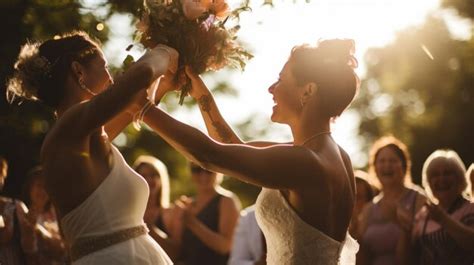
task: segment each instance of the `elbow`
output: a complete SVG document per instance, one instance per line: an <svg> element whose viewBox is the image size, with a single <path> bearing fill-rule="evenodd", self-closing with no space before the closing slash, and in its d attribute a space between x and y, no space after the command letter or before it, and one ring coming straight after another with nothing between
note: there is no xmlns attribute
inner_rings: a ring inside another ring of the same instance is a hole
<svg viewBox="0 0 474 265"><path fill-rule="evenodd" d="M140 87L148 87L154 82L156 78L155 77L154 70L153 66L148 63L142 62L138 64L137 64L134 70L136 76L135 80L138 82Z"/></svg>
<svg viewBox="0 0 474 265"><path fill-rule="evenodd" d="M190 149L190 154L195 163L199 165L201 167L205 169L213 170L219 156L219 146L218 144L213 142L207 138L201 146L196 145L196 147L191 150Z"/></svg>
<svg viewBox="0 0 474 265"><path fill-rule="evenodd" d="M231 243L229 242L225 242L222 244L220 244L219 248L215 251L217 252L221 255L226 255L230 254L231 247ZM227 239L226 241L228 241Z"/></svg>

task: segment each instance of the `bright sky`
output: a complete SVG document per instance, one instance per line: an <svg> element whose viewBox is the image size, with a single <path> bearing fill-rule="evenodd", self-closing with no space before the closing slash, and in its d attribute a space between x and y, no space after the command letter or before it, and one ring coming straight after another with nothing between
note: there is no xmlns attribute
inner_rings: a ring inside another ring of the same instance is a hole
<svg viewBox="0 0 474 265"><path fill-rule="evenodd" d="M270 118L273 102L267 91L268 86L275 81L293 46L302 43L314 43L321 38L353 38L356 42L356 56L361 64L357 72L363 77L364 72L363 55L369 47L382 46L393 40L396 32L408 26L421 24L429 12L436 10L439 5L439 0L313 0L309 3L299 0L282 2L275 0L273 8L269 6L261 6L261 1L253 1L252 11L241 16L241 29L238 35L240 40L246 43L255 57L248 64L244 72L235 72L223 71L211 76L206 76L205 81L211 87L215 81L226 80L239 92L238 98L221 95L215 98L225 118L232 124L240 123L250 117L257 117L260 124L271 126L271 132L267 140L287 141L291 139L289 127L281 125L270 125ZM364 166L368 155L361 152L360 141L357 137L358 117L357 113L348 111L337 120L332 129L334 138L351 156L356 167ZM128 26L129 18L122 16L115 16L107 23L114 37L105 47L106 56L114 63L120 63L126 55L124 49L132 42L129 37L134 30ZM197 108L190 111L179 110L174 115L179 119L205 130ZM453 34L460 36L469 35L469 27L457 21ZM444 12L443 16L455 17L454 15Z"/></svg>

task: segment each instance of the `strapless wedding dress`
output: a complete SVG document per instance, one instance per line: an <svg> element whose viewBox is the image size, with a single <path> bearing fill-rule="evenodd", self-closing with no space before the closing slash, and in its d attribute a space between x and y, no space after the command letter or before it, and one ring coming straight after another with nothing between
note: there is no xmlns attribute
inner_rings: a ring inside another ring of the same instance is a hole
<svg viewBox="0 0 474 265"><path fill-rule="evenodd" d="M144 226L143 218L148 198L149 190L146 181L129 167L118 150L112 145L114 163L110 173L90 196L77 207L63 217L60 222L65 241L69 246L73 246L83 238L95 238L116 233L126 230ZM158 244L145 231L142 235L131 237L126 240L120 240L120 242L92 252L73 261L72 265L103 265L107 264L122 265L128 264L141 265L171 265L172 261Z"/></svg>
<svg viewBox="0 0 474 265"><path fill-rule="evenodd" d="M258 223L265 236L267 245L267 265L312 265L316 264L321 265L351 265L355 264L355 256L359 248L358 243L348 234L343 242L336 241L322 232L303 221L291 207L279 190L269 189L264 188L259 195L256 204L256 215Z"/></svg>

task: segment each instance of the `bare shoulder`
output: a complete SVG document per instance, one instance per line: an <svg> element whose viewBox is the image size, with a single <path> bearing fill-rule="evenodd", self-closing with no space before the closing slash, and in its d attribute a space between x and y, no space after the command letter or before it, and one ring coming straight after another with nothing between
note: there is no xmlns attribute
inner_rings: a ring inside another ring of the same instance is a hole
<svg viewBox="0 0 474 265"><path fill-rule="evenodd" d="M222 197L220 202L220 206L225 209L226 208L230 208L240 210L241 208L241 204L239 198L232 192L228 190L221 188L220 189L219 187L218 192Z"/></svg>

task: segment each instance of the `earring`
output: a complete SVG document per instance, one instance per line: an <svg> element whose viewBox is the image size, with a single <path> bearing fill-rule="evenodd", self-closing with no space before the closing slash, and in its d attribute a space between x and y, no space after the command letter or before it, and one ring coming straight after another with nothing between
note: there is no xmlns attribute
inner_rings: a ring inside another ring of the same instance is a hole
<svg viewBox="0 0 474 265"><path fill-rule="evenodd" d="M97 94L93 92L88 88L87 87L84 83L83 79L81 78L79 78L78 81L79 84L81 89L85 90L88 93L94 96Z"/></svg>
<svg viewBox="0 0 474 265"><path fill-rule="evenodd" d="M78 82L81 88L83 89L87 89L87 87L86 87L82 78L79 78Z"/></svg>
<svg viewBox="0 0 474 265"><path fill-rule="evenodd" d="M304 104L303 99L300 99L300 104L302 109L303 108L305 103Z"/></svg>

